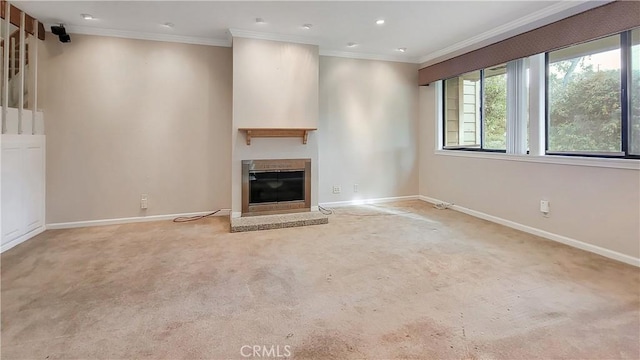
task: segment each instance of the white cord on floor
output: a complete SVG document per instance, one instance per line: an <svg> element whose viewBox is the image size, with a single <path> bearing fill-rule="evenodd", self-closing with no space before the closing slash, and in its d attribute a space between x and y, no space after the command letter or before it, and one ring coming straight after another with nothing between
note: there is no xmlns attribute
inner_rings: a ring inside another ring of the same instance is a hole
<svg viewBox="0 0 640 360"><path fill-rule="evenodd" d="M204 218L213 216L219 212L222 211L231 211L231 209L219 209L217 210L207 214L185 217L183 216L174 218L173 221L174 222L178 223L194 221L200 220Z"/></svg>
<svg viewBox="0 0 640 360"><path fill-rule="evenodd" d="M318 206L318 209L322 214L327 215L332 215L334 212L334 210L325 208L321 206Z"/></svg>
<svg viewBox="0 0 640 360"><path fill-rule="evenodd" d="M443 210L451 208L454 204L452 203L448 203L442 202L440 203L434 204L433 207L439 210Z"/></svg>
<svg viewBox="0 0 640 360"><path fill-rule="evenodd" d="M412 214L412 212L403 211L405 212L382 213L364 214L354 213L348 212L341 209L340 211L334 209L322 207L323 206L317 206L320 212L325 215L331 215L336 214L334 215L349 216L361 217L384 216L395 216L408 214ZM379 206L373 205L367 205L373 207L377 207ZM381 209L385 209L384 207L378 207Z"/></svg>

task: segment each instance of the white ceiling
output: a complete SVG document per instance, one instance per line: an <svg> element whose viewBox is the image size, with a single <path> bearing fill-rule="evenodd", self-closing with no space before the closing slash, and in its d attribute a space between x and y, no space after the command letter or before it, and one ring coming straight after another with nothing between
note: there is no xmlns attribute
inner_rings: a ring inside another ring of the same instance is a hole
<svg viewBox="0 0 640 360"><path fill-rule="evenodd" d="M373 58L412 62L432 62L485 43L503 39L515 34L604 3L591 1L321 1L195 1L19 1L16 5L47 25L63 23L71 34L78 33L230 46L230 29L234 36L254 37L276 40L317 44L322 54L362 58ZM84 20L80 14L92 14L95 20ZM381 26L375 24L376 19L385 19L385 24ZM350 48L345 45L350 42L358 43L358 47ZM303 29L302 24L314 24L310 30ZM256 24L257 17L265 19L265 24ZM168 22L174 23L173 29L161 25ZM404 54L395 50L401 47L408 48Z"/></svg>

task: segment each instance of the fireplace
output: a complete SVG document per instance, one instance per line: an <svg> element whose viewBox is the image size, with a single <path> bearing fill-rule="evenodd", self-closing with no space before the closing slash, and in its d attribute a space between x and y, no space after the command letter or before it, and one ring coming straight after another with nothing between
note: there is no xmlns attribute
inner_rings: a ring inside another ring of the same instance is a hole
<svg viewBox="0 0 640 360"><path fill-rule="evenodd" d="M275 159L273 160L242 160L242 216L260 215L310 211L311 198L311 159Z"/></svg>

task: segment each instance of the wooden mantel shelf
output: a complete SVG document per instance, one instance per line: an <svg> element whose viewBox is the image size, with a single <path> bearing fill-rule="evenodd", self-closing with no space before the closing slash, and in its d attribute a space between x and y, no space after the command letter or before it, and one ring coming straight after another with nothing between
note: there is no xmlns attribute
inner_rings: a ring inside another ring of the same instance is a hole
<svg viewBox="0 0 640 360"><path fill-rule="evenodd" d="M247 145L251 145L251 137L301 137L303 140L303 144L307 144L308 132L318 130L315 128L240 128L237 130L241 131L246 132L246 141Z"/></svg>

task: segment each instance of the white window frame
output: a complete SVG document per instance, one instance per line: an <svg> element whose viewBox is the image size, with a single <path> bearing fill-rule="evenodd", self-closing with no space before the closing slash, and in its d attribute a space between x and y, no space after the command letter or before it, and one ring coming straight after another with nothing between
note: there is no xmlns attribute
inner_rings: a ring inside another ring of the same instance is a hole
<svg viewBox="0 0 640 360"><path fill-rule="evenodd" d="M640 171L640 161L632 159L585 157L577 156L545 155L546 117L546 74L545 53L529 56L529 94L528 98L529 120L529 153L522 153L522 143L514 143L510 149L510 144L507 145L507 153L459 150L451 149L444 150L443 145L444 118L443 107L443 95L444 80L433 82L435 100L435 145L434 154L440 156L476 158L506 161L512 161L595 167L625 169ZM522 138L523 134L522 128L526 129L525 117L516 115L522 111L522 104L518 104L520 111L515 111L511 118L516 120L511 126L508 118L507 125L508 134L512 131Z"/></svg>

